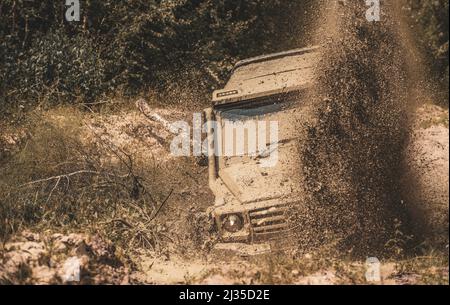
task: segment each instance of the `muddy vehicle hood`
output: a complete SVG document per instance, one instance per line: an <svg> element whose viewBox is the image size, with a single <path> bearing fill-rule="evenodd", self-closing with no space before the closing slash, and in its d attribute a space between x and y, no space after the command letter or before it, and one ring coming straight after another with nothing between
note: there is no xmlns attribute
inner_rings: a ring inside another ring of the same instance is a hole
<svg viewBox="0 0 450 305"><path fill-rule="evenodd" d="M242 157L241 160L233 160L233 163L224 168L219 171L219 179L223 182L223 186L227 188L234 198L241 203L248 203L273 199L290 197L296 188L297 179L295 177L299 172L297 159L292 157L297 155L297 148L295 139L285 143L279 144L278 153L278 161L274 167L261 167L261 158Z"/></svg>
<svg viewBox="0 0 450 305"><path fill-rule="evenodd" d="M213 93L213 103L220 104L267 96L273 94L303 89L309 87L314 78L313 68L319 59L319 47L310 47L296 50L258 57L242 61L236 64L232 75L224 88Z"/></svg>

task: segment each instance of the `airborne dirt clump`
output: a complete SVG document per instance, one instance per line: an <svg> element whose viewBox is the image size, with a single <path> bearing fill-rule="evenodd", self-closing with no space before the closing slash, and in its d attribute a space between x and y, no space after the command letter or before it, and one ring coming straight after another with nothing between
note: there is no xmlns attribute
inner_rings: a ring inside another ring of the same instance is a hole
<svg viewBox="0 0 450 305"><path fill-rule="evenodd" d="M397 31L399 22L393 15L387 13L396 8L385 2L381 22L370 22L364 17L368 6L347 1L329 1L325 6L325 24L318 32L327 34L322 58L317 68L317 85L312 94L315 101L314 121L306 126L306 137L301 145L303 151L301 159L305 178L303 185L306 197L297 215L303 215L297 221L299 243L312 248L334 243L338 252L362 257L376 255L380 256L401 253L408 239L407 218L401 182L404 171L404 151L409 139L409 95L408 64L404 57L400 35Z"/></svg>

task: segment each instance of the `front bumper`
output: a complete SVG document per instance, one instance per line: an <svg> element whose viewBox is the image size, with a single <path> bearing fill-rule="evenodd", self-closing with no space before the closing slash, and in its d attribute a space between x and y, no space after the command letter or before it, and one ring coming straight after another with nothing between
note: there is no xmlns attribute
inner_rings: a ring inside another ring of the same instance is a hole
<svg viewBox="0 0 450 305"><path fill-rule="evenodd" d="M223 206L215 209L212 213L221 238L223 242L247 242L252 243L265 241L282 236L288 231L289 227L288 221L286 213L288 209L288 205L283 203L265 202L267 203L256 203L245 205L241 205L237 206L233 205L229 206ZM235 233L227 232L222 226L223 218L231 214L240 214L244 221L243 229Z"/></svg>

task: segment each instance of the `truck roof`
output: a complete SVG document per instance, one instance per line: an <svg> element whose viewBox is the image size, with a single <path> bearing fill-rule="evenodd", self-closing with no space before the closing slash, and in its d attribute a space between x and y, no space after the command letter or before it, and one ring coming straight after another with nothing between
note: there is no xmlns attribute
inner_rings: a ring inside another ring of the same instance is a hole
<svg viewBox="0 0 450 305"><path fill-rule="evenodd" d="M216 90L213 94L213 102L216 104L224 104L276 94L284 92L289 92L302 89L311 85L313 81L313 68L319 57L319 47L310 47L306 48L298 49L283 52L260 56L240 61L235 66L231 76L223 90Z"/></svg>
<svg viewBox="0 0 450 305"><path fill-rule="evenodd" d="M275 59L288 57L291 56L297 56L312 52L318 50L319 47L315 46L317 47L312 47L296 49L281 52L270 54L258 56L242 60L237 62L234 67L233 71L240 67L251 64Z"/></svg>

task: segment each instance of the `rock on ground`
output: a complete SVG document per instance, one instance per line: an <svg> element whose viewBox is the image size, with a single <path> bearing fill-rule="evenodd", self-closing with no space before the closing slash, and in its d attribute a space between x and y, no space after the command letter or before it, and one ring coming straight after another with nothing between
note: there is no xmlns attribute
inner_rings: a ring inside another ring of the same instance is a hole
<svg viewBox="0 0 450 305"><path fill-rule="evenodd" d="M7 284L128 284L128 270L116 255L114 245L98 236L90 236L82 234L38 234L25 231L3 246L0 250L0 284Z"/></svg>

